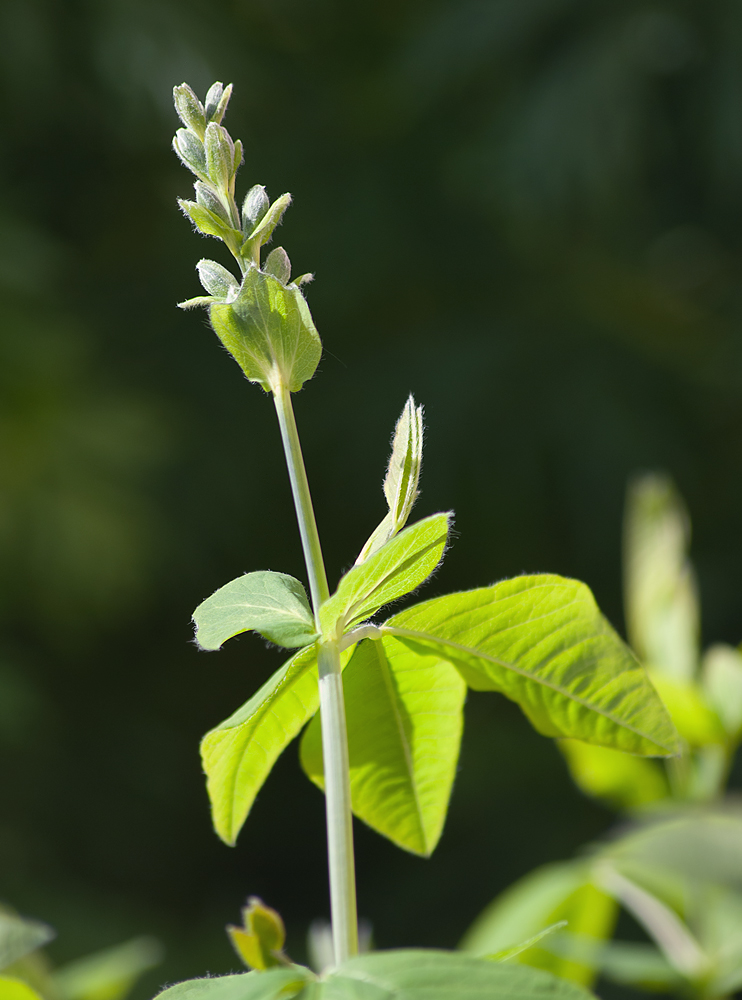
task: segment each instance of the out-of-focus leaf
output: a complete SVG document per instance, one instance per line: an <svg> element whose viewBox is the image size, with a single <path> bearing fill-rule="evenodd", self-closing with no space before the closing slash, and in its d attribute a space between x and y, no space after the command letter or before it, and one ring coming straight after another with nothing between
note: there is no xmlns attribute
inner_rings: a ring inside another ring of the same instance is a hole
<svg viewBox="0 0 742 1000"><path fill-rule="evenodd" d="M228 639L245 631L254 630L278 645L289 648L304 647L317 639L313 617L303 585L293 577L270 571L258 571L245 574L220 588L196 608L193 618L196 625L196 639L200 649L216 650Z"/></svg>
<svg viewBox="0 0 742 1000"><path fill-rule="evenodd" d="M734 740L738 739L742 730L742 655L739 650L724 644L718 644L709 648L704 655L702 669L703 687L707 701L714 710L721 721L729 737Z"/></svg>
<svg viewBox="0 0 742 1000"><path fill-rule="evenodd" d="M666 756L678 752L675 728L643 669L600 612L588 587L578 581L550 575L516 577L487 588L458 593L424 602L389 619L383 627L419 652L434 651L455 665L475 690L498 690L519 704L537 730L547 736L570 737L642 755Z"/></svg>
<svg viewBox="0 0 742 1000"><path fill-rule="evenodd" d="M687 512L671 481L666 476L651 474L634 481L628 492L624 530L625 608L630 643L642 661L675 682L688 683L694 677L698 663L699 610L694 573L687 557L690 529Z"/></svg>
<svg viewBox="0 0 742 1000"><path fill-rule="evenodd" d="M245 705L203 738L201 750L215 831L226 843L233 844L262 785L280 754L317 710L319 699L315 648L307 648L296 654L282 666Z"/></svg>
<svg viewBox="0 0 742 1000"><path fill-rule="evenodd" d="M320 607L319 618L324 633L343 632L346 628L373 615L385 605L413 591L435 570L443 555L448 538L450 513L439 513L418 522L403 530L362 563L355 566L341 578L335 593Z"/></svg>
<svg viewBox="0 0 742 1000"><path fill-rule="evenodd" d="M546 937L567 926L568 921L564 920L553 924L518 945L517 945L483 957L493 961L506 961L513 958L532 947Z"/></svg>
<svg viewBox="0 0 742 1000"><path fill-rule="evenodd" d="M244 277L240 292L232 303L215 303L209 312L212 326L222 342L238 363L249 380L260 383L268 392L279 377L291 391L297 391L314 374L322 352L322 346L308 307L300 291L295 285L285 286L275 277L250 266Z"/></svg>
<svg viewBox="0 0 742 1000"><path fill-rule="evenodd" d="M683 976L694 981L709 974L709 961L702 947L689 928L675 911L662 900L620 872L613 866L603 863L596 870L601 886L626 908L652 937L671 966Z"/></svg>
<svg viewBox="0 0 742 1000"><path fill-rule="evenodd" d="M352 804L354 813L374 829L404 849L426 856L431 854L442 832L456 769L463 726L463 705L467 689L457 670L436 655L421 656L389 636L382 641L365 640L358 644L344 673L343 682L348 732ZM301 743L301 761L306 774L320 787L324 787L320 715L316 715L308 727Z"/></svg>
<svg viewBox="0 0 742 1000"><path fill-rule="evenodd" d="M616 982L652 990L677 990L687 986L687 980L677 972L657 948L650 944L618 942L597 942L574 935L565 934L549 942L549 946L561 955L574 961L589 961L603 975Z"/></svg>
<svg viewBox="0 0 742 1000"><path fill-rule="evenodd" d="M654 761L576 740L564 739L557 743L567 760L572 777L580 789L587 794L605 801L616 809L635 809L666 798L669 794L668 783L661 767Z"/></svg>
<svg viewBox="0 0 742 1000"><path fill-rule="evenodd" d="M42 1000L42 997L26 983L21 980L14 977L10 977L0 976L0 1000Z"/></svg>
<svg viewBox="0 0 742 1000"><path fill-rule="evenodd" d="M0 912L0 969L6 968L27 954L43 946L55 937L55 931L47 925L39 921L24 919L10 912Z"/></svg>
<svg viewBox="0 0 742 1000"><path fill-rule="evenodd" d="M718 716L706 703L701 688L694 683L676 680L652 667L649 672L653 683L680 734L694 748L714 743L721 744L725 742L726 734Z"/></svg>
<svg viewBox="0 0 742 1000"><path fill-rule="evenodd" d="M543 971L510 962L498 963L459 953L430 950L401 950L375 952L353 958L329 974L316 995L324 1000L444 1000L538 1000L587 1000L591 995L579 985L554 977Z"/></svg>
<svg viewBox="0 0 742 1000"><path fill-rule="evenodd" d="M506 890L480 915L467 933L460 947L477 955L494 954L516 946L524 939L559 921L566 920L569 932L588 937L598 944L612 932L617 912L615 901L592 883L589 864L582 861L549 864L531 872ZM554 954L545 946L526 949L516 957L518 962L545 969L574 982L588 985L595 979L595 965L582 956L579 960Z"/></svg>
<svg viewBox="0 0 742 1000"><path fill-rule="evenodd" d="M53 981L62 1000L121 1000L126 996L142 973L158 965L162 961L163 950L158 941L150 937L139 937L117 946L90 955L64 966L54 974Z"/></svg>
<svg viewBox="0 0 742 1000"><path fill-rule="evenodd" d="M257 897L249 897L247 906L242 909L243 927L228 925L226 929L235 951L249 968L257 970L265 970L269 968L290 964L282 952L286 936L285 928L281 917L276 911L268 907Z"/></svg>
<svg viewBox="0 0 742 1000"><path fill-rule="evenodd" d="M156 1000L288 1000L299 995L305 987L314 977L310 970L300 966L293 966L286 969L272 969L262 972L257 971L227 976L189 980L170 987L158 994Z"/></svg>

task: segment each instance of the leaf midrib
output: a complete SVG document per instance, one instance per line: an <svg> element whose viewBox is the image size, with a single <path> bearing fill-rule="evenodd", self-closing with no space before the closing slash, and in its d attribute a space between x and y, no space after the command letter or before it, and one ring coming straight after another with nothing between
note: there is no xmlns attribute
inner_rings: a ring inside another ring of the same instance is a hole
<svg viewBox="0 0 742 1000"><path fill-rule="evenodd" d="M399 734L400 741L407 768L421 837L424 849L428 848L422 809L419 796L411 750L397 703L400 698L395 687L386 653L380 640L368 640L373 642L374 650L391 705L394 718Z"/></svg>
<svg viewBox="0 0 742 1000"><path fill-rule="evenodd" d="M671 754L675 751L671 748L650 737L637 728L615 717L612 713L595 707L584 699L564 689L559 685L530 674L523 669L480 650L428 633L391 626L381 626L382 631L397 636L429 641L458 650L468 655L491 662L505 669L518 674L526 679L550 689L579 704L594 713L608 719L616 725L633 733Z"/></svg>

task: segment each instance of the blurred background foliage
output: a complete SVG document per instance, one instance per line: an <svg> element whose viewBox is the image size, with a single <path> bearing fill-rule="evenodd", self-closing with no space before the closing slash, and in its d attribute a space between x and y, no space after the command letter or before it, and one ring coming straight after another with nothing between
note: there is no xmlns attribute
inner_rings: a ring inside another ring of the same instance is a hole
<svg viewBox="0 0 742 1000"><path fill-rule="evenodd" d="M742 556L742 9L732 0L457 0L354 4L321 0L5 0L0 7L0 64L6 123L0 190L0 604L1 898L60 930L49 951L59 964L140 934L155 934L167 948L165 963L144 978L133 996L146 998L160 982L238 967L223 931L249 893L259 894L287 918L289 954L301 960L306 926L327 910L321 795L302 777L292 748L263 792L236 851L223 847L211 833L196 741L276 668L280 655L247 637L217 655L198 654L190 642L189 612L213 589L245 570L268 568L304 576L270 402L222 354L200 315L178 313L173 303L199 292L194 262L217 247L195 236L174 205L191 187L171 150L173 84L186 80L202 93L215 78L235 82L228 129L246 143L240 190L257 181L296 198L280 234L297 272L317 273L307 296L327 349L319 374L295 401L331 577L348 564L384 510L380 486L393 422L410 390L426 405L427 448L419 515L454 507L460 536L426 595L482 584L523 571L553 571L586 579L613 622L621 628L620 531L625 483L638 468L667 468L692 511L705 644L742 637L737 570ZM534 733L506 700L471 697L460 774L444 841L431 861L407 857L358 826L361 911L374 925L377 945L452 945L486 901L533 866L564 857L609 827L611 812L573 789L557 748Z"/></svg>

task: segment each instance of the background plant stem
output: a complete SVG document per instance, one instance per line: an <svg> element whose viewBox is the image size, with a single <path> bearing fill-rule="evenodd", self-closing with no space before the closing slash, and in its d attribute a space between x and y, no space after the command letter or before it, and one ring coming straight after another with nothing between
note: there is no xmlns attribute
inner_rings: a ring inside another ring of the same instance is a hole
<svg viewBox="0 0 742 1000"><path fill-rule="evenodd" d="M339 650L336 640L320 644L318 656L320 708L322 727L332 928L335 960L338 965L358 951L358 939L354 857L347 734ZM318 614L319 606L329 595L326 573L299 438L288 388L281 383L274 389L274 398L289 474L306 564L315 619L319 629Z"/></svg>

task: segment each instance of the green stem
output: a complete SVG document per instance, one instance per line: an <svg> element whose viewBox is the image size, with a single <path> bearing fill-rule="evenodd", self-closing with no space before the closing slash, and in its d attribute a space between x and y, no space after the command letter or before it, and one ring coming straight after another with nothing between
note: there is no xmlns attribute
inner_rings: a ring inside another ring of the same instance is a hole
<svg viewBox="0 0 742 1000"><path fill-rule="evenodd" d="M358 951L358 939L354 859L348 747L339 647L336 640L320 643L318 652L320 709L322 726L331 912L335 962L339 965ZM330 596L319 538L289 390L280 380L274 389L274 398L289 474L307 570L316 625L319 631L319 606Z"/></svg>
<svg viewBox="0 0 742 1000"><path fill-rule="evenodd" d="M280 380L274 389L274 398L289 475L309 581L312 604L316 621L319 607L329 596L329 590L314 512L289 390Z"/></svg>

